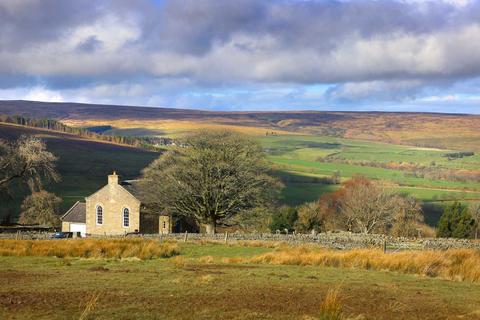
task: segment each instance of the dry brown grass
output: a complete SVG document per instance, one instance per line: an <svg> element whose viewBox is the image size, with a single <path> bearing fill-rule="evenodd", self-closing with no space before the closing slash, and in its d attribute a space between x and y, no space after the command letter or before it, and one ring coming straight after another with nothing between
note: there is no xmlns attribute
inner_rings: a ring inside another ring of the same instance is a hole
<svg viewBox="0 0 480 320"><path fill-rule="evenodd" d="M155 130L160 130L165 134L175 137L198 129L227 129L250 135L263 136L266 131L274 131L280 134L324 134L333 128L343 130L342 137L355 139L379 141L392 143L451 149L478 151L480 147L478 143L480 136L478 129L480 121L480 116L447 115L404 113L387 113L383 114L363 112L359 113L328 113L304 112L295 114L289 113L277 113L268 115L264 113L245 113L241 116L230 113L212 116L208 113L198 114L189 114L184 112L168 115L163 113L161 118L154 117L138 119L138 113L133 113L125 118L113 118L109 115L105 116L98 115L93 119L86 117L72 117L61 121L72 126L85 126L108 125L118 128L143 128Z"/></svg>
<svg viewBox="0 0 480 320"><path fill-rule="evenodd" d="M209 119L204 121L200 119L194 120L161 120L157 119L153 120L118 119L114 120L89 120L63 120L61 122L71 126L80 127L89 126L110 125L116 128L127 129L134 129L138 128L154 130L161 130L162 133L172 137L180 137L193 131L205 129L225 129L252 136L264 136L266 131L274 131L278 134L296 134L291 132L257 123L243 124L231 119Z"/></svg>
<svg viewBox="0 0 480 320"><path fill-rule="evenodd" d="M198 283L203 284L207 284L211 283L216 279L211 275L203 275L198 278Z"/></svg>
<svg viewBox="0 0 480 320"><path fill-rule="evenodd" d="M307 246L285 248L251 258L248 262L287 265L305 265L353 268L392 271L460 281L480 282L480 251L472 249L461 249L442 251L408 251L384 254L381 250L369 249L361 249L345 251L337 251L315 248Z"/></svg>
<svg viewBox="0 0 480 320"><path fill-rule="evenodd" d="M100 295L99 293L93 293L89 298L86 303L83 311L79 318L79 320L82 320L93 319L92 314L97 305L98 300Z"/></svg>
<svg viewBox="0 0 480 320"><path fill-rule="evenodd" d="M321 304L320 309L320 319L325 320L339 320L343 319L342 305L340 299L340 287L335 287L337 288L329 289L324 299Z"/></svg>
<svg viewBox="0 0 480 320"><path fill-rule="evenodd" d="M188 262L186 258L182 256L175 256L177 257L173 257L170 261L174 264L173 265L178 268L182 268L188 265Z"/></svg>
<svg viewBox="0 0 480 320"><path fill-rule="evenodd" d="M210 255L206 256L203 256L198 259L200 263L205 264L212 264L214 261L214 257Z"/></svg>
<svg viewBox="0 0 480 320"><path fill-rule="evenodd" d="M153 241L155 240L135 239L70 239L68 240L0 240L0 256L54 256L62 258L67 257L98 258L114 258L118 259L125 258L138 258L143 260L155 258L165 258L174 256L179 254L179 249L176 243Z"/></svg>
<svg viewBox="0 0 480 320"><path fill-rule="evenodd" d="M244 241L239 241L230 245L234 246L239 245L239 246L250 247L255 247L274 248L278 248L287 247L288 245L286 242L282 241L271 241L251 240L242 240Z"/></svg>

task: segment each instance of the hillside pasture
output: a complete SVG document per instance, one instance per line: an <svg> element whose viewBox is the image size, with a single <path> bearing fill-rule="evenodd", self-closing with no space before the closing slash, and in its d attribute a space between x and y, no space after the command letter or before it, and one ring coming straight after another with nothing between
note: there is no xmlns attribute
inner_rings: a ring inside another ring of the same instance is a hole
<svg viewBox="0 0 480 320"><path fill-rule="evenodd" d="M45 140L48 150L58 157L57 168L63 179L58 183L48 185L47 190L55 193L63 199L62 210L66 210L75 202L94 192L107 183L106 176L115 170L125 179L132 179L138 177L140 171L160 154L134 148L107 143L85 140L72 135L24 127L0 124L0 139L12 140L24 135L34 135ZM0 207L0 219L10 213L15 216L19 211L20 204L27 191L23 188L15 188L12 200Z"/></svg>

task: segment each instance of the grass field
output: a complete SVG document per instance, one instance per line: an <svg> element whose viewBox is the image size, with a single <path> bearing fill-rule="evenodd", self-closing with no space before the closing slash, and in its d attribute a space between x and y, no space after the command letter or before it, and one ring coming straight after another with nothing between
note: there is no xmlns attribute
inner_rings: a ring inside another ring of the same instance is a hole
<svg viewBox="0 0 480 320"><path fill-rule="evenodd" d="M476 154L470 157L461 158L456 160L449 160L444 155L451 151L381 143L332 137L292 135L286 136L278 136L258 137L267 152L269 159L275 164L276 168L294 177L292 182L288 184L283 196L287 202L295 204L316 199L322 192L331 191L334 187L312 182L313 178L330 176L337 170L344 180L360 174L373 179L380 179L390 181L399 192L411 194L424 201L435 202L449 201L457 199L462 201L475 200L480 200L480 183L447 181L413 177L400 170L365 166L355 164L319 162L318 158L333 155L349 160L359 160L374 161L379 163L402 162L410 162L428 166L434 161L437 167L455 169L478 170L480 166L480 156Z"/></svg>
<svg viewBox="0 0 480 320"><path fill-rule="evenodd" d="M0 124L0 138L9 140L18 138L22 134L36 135L46 141L47 149L56 155L59 159L57 165L58 170L63 178L59 183L49 185L48 189L63 198L62 210L66 210L75 202L94 192L107 183L107 175L115 170L125 179L136 178L142 169L148 165L158 154L129 147L78 139L74 136L28 128ZM16 189L13 201L0 207L0 218L10 211L16 213L26 192Z"/></svg>
<svg viewBox="0 0 480 320"><path fill-rule="evenodd" d="M480 319L480 283L453 281L388 271L366 270L362 268L347 268L240 262L275 253L276 249L270 247L234 246L206 243L179 243L180 257L140 261L135 259L97 259L42 257L0 257L0 319L225 319L331 319L322 317L321 307L330 288L338 288L338 298L345 319Z"/></svg>

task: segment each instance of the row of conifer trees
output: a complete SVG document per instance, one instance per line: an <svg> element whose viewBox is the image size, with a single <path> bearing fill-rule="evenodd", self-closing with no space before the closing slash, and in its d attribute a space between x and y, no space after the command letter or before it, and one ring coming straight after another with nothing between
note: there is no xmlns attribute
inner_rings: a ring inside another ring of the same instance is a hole
<svg viewBox="0 0 480 320"><path fill-rule="evenodd" d="M149 150L158 150L151 142L149 138L127 136L111 135L103 134L94 132L86 128L71 127L53 119L38 119L17 115L9 116L11 115L0 115L0 122L20 125L30 127L46 129L64 133L72 134L84 138L91 140L104 141L112 143L126 145Z"/></svg>

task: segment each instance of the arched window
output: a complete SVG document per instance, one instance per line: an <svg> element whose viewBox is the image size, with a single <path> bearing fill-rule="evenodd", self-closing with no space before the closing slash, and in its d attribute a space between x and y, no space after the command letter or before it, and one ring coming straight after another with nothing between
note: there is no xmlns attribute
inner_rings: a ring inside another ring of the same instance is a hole
<svg viewBox="0 0 480 320"><path fill-rule="evenodd" d="M123 211L123 226L125 227L129 227L129 210L128 208L124 208Z"/></svg>
<svg viewBox="0 0 480 320"><path fill-rule="evenodd" d="M102 225L103 223L103 210L102 206L98 205L100 206L97 206L96 211L96 220L98 225Z"/></svg>

